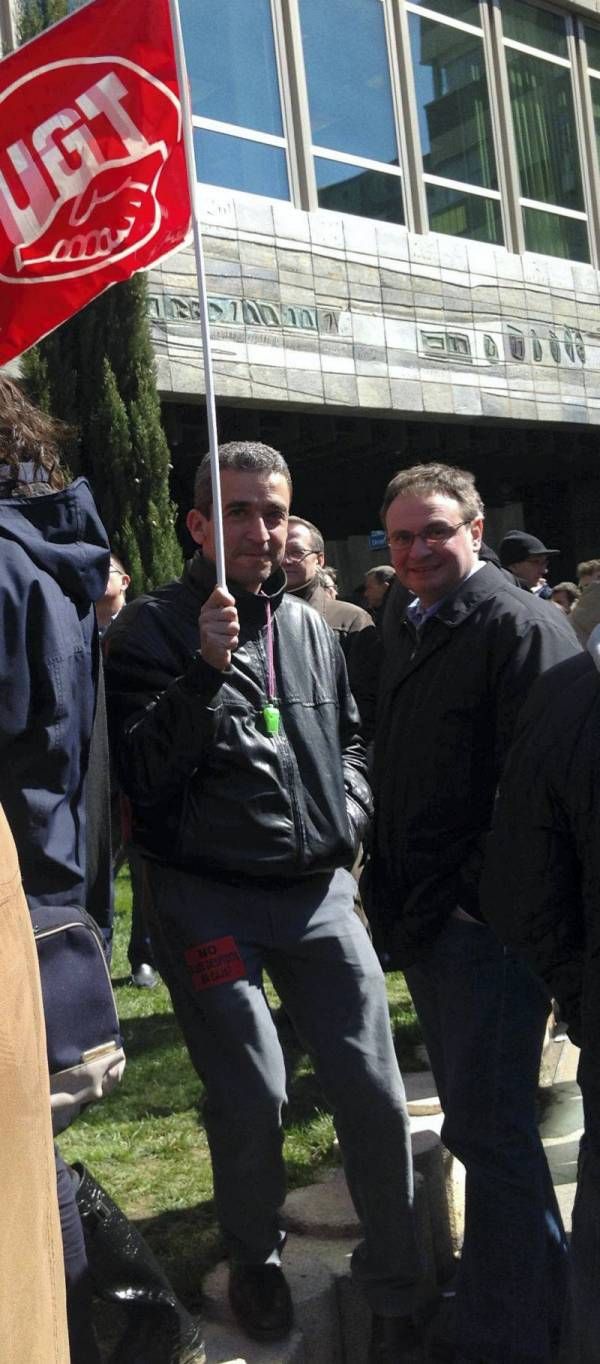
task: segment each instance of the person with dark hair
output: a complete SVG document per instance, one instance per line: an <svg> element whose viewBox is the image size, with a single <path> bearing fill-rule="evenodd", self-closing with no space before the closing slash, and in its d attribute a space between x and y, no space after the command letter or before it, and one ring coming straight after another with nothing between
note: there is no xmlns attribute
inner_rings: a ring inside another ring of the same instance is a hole
<svg viewBox="0 0 600 1364"><path fill-rule="evenodd" d="M125 604L127 590L130 584L131 580L121 560L111 551L110 560L109 574L104 593L96 604L96 615L101 638Z"/></svg>
<svg viewBox="0 0 600 1364"><path fill-rule="evenodd" d="M383 621L383 657L373 772L376 812L372 857L365 888L366 909L383 959L390 968L403 968L420 1020L444 1112L443 1141L466 1166L465 1232L451 1328L433 1343L433 1357L490 1364L548 1364L552 1333L559 1330L566 1283L566 1239L536 1124L536 1091L548 1006L545 992L523 965L508 957L483 921L479 900L479 882L497 786L520 708L538 674L578 651L572 631L562 614L516 586L490 562L479 561L485 510L470 472L434 463L403 470L387 485L382 510L392 561L402 587L414 595L399 621L391 600Z"/></svg>
<svg viewBox="0 0 600 1364"><path fill-rule="evenodd" d="M359 606L331 595L324 590L322 579L322 570L325 560L323 535L315 525L303 518L293 515L288 518L287 538L283 566L286 574L288 591L320 613L335 633L345 657L351 689L359 709L365 737L369 740L373 735L379 664L379 644L371 615Z"/></svg>
<svg viewBox="0 0 600 1364"><path fill-rule="evenodd" d="M106 671L114 746L123 787L132 800L134 842L146 860L154 948L192 1059L206 1087L205 1119L213 1166L215 1203L230 1255L229 1295L234 1315L249 1335L263 1341L282 1339L292 1327L293 1306L280 1263L285 1237L279 1213L285 1194L281 1118L286 1097L284 1060L263 988L263 972L268 973L332 1103L348 1181L365 1234L352 1260L354 1274L374 1313L371 1361L381 1364L416 1364L424 1358L414 1320L420 1273L414 1230L409 1128L404 1092L394 1052L383 975L365 929L353 911L355 885L349 869L371 814L364 746L339 644L320 615L287 591L282 565L288 528L291 479L279 453L267 447L235 443L219 450L228 590L215 586L215 525L205 486L210 467L207 455L196 479L197 501L186 521L197 548L181 579L126 607L113 626Z"/></svg>
<svg viewBox="0 0 600 1364"><path fill-rule="evenodd" d="M388 591L395 579L395 575L393 567L389 565L382 565L369 569L365 575L363 589L364 599L376 625L380 624L387 598Z"/></svg>
<svg viewBox="0 0 600 1364"><path fill-rule="evenodd" d="M0 640L0 797L17 848L25 893L31 910L45 906L87 908L109 941L112 915L108 749L99 640L94 605L104 593L109 567L109 545L88 484L82 477L68 485L58 457L65 429L48 415L34 409L16 383L0 375L0 613L4 624ZM198 1329L180 1306L137 1232L87 1170L68 1167L56 1149L56 1170L67 1287L67 1306L71 1364L99 1364L100 1356L92 1322L92 1287L112 1298L130 1294L136 1310L121 1360L131 1364L203 1364L204 1350L191 1350Z"/></svg>

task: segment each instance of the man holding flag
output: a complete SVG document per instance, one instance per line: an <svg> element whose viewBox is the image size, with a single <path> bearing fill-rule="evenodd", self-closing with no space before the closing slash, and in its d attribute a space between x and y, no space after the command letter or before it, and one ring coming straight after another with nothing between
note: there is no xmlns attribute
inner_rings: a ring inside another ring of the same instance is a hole
<svg viewBox="0 0 600 1364"><path fill-rule="evenodd" d="M350 1190L362 1220L364 1239L353 1254L353 1271L375 1315L371 1360L415 1364L423 1358L414 1319L420 1270L413 1225L410 1137L404 1092L393 1048L384 979L368 935L353 911L355 885L349 870L369 819L371 804L358 718L339 645L321 617L285 592L284 555L292 480L282 456L267 446L240 441L219 449L228 591L215 586L215 530L208 455L199 467L188 528L199 549L180 580L126 607L112 627L106 673L115 750L122 783L133 804L133 840L145 857L153 933L158 959L189 1049L206 1089L205 1117L213 1165L216 1206L230 1254L230 1297L234 1313L249 1335L266 1340L284 1337L293 1324L290 1296L279 1262L285 1238L278 1213L285 1197L281 1113L286 1098L284 1059L263 989L263 971L267 970L314 1064L334 1113Z"/></svg>

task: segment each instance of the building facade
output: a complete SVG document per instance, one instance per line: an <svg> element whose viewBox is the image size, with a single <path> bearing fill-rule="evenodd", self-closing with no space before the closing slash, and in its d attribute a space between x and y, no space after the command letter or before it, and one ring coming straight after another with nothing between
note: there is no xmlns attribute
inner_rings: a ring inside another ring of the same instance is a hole
<svg viewBox="0 0 600 1364"><path fill-rule="evenodd" d="M377 548L378 509L386 479L400 466L439 457L474 469L488 505L488 536L496 542L506 528L522 525L565 551L556 568L560 577L571 576L575 559L600 554L600 0L313 0L180 0L191 92L221 439L257 435L283 449L295 478L295 509L324 527L331 556L351 578L387 556ZM204 386L194 259L189 248L150 273L150 307L159 383L173 456L176 497L185 504L199 453L205 448Z"/></svg>

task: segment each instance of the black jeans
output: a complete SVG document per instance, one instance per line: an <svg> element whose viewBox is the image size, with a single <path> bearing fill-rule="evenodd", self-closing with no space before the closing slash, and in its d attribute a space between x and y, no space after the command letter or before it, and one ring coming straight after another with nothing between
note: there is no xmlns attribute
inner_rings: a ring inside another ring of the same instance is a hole
<svg viewBox="0 0 600 1364"><path fill-rule="evenodd" d="M66 1280L68 1328L71 1364L102 1364L94 1332L92 1314L92 1283L88 1265L81 1220L76 1201L76 1188L71 1171L55 1146L58 1197Z"/></svg>

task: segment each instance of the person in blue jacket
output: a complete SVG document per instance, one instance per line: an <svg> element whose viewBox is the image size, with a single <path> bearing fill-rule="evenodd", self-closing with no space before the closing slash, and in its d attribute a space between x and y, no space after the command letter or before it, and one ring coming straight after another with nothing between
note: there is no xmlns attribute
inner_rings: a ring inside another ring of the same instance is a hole
<svg viewBox="0 0 600 1364"><path fill-rule="evenodd" d="M85 907L98 923L109 947L112 908L109 768L100 649L94 605L105 591L110 561L108 540L87 481L81 477L68 485L58 453L65 432L58 422L32 406L17 383L0 375L0 798L17 847L24 890L31 911L46 905ZM71 1364L101 1364L91 1313L93 1287L105 1296L133 1303L130 1323L112 1364L204 1364L205 1354L197 1326L182 1307L141 1237L87 1170L68 1167L56 1151L58 1194L65 1263Z"/></svg>

